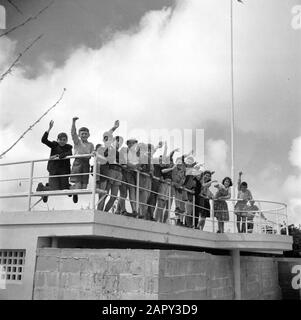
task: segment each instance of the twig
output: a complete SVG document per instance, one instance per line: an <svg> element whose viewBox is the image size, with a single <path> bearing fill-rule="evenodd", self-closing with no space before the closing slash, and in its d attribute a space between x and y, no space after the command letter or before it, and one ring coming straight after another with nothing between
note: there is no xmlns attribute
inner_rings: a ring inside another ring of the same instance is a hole
<svg viewBox="0 0 301 320"><path fill-rule="evenodd" d="M5 0L10 3L10 5L14 7L19 13L23 15L23 13L20 9L14 2L10 0Z"/></svg>
<svg viewBox="0 0 301 320"><path fill-rule="evenodd" d="M43 37L43 34L42 34L36 38L20 53L19 54L12 64L9 67L0 77L0 84L2 80L3 81L6 76L12 72L12 70L16 65L23 55L39 40Z"/></svg>
<svg viewBox="0 0 301 320"><path fill-rule="evenodd" d="M37 19L40 14L41 14L46 10L53 4L54 0L52 0L49 4L39 11L37 14L26 19L25 21L18 25L13 27L5 32L1 34L0 33L0 37L4 36L10 33L23 26L32 20L33 20Z"/></svg>
<svg viewBox="0 0 301 320"><path fill-rule="evenodd" d="M39 122L40 122L40 120L54 108L58 105L63 98L63 97L65 93L66 89L64 88L62 93L60 97L56 102L56 103L46 110L47 111L43 113L41 117L40 117L31 125L30 126L9 148L0 155L0 159L12 149L26 134L28 132Z"/></svg>

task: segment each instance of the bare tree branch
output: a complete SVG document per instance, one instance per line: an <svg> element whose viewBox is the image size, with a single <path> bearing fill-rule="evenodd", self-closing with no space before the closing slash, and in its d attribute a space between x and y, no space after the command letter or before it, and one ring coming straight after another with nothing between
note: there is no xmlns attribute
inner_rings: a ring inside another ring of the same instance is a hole
<svg viewBox="0 0 301 320"><path fill-rule="evenodd" d="M31 125L30 126L9 148L1 154L0 155L0 159L12 149L26 134L28 132L39 122L40 122L40 120L54 108L58 105L63 98L64 94L65 94L66 88L64 88L62 93L60 97L56 102L56 103L46 110L47 111L43 113L41 117L40 117Z"/></svg>
<svg viewBox="0 0 301 320"><path fill-rule="evenodd" d="M48 9L54 2L54 0L52 0L49 4L39 11L37 14L26 19L25 21L18 25L13 27L5 32L1 34L0 33L0 37L4 36L10 33L23 26L32 20L34 20L38 18L38 16Z"/></svg>
<svg viewBox="0 0 301 320"><path fill-rule="evenodd" d="M12 64L9 67L0 77L0 84L2 80L3 81L6 76L12 72L12 70L16 65L23 55L39 40L43 37L43 34L42 34L36 38L20 53L19 54Z"/></svg>
<svg viewBox="0 0 301 320"><path fill-rule="evenodd" d="M23 13L20 9L14 2L10 0L5 0L10 3L10 5L14 7L16 10L17 11L21 14L23 15Z"/></svg>

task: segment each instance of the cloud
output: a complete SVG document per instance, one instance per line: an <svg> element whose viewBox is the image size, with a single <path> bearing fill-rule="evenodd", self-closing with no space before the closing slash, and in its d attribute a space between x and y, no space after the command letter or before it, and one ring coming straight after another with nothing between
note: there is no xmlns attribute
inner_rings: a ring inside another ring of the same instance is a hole
<svg viewBox="0 0 301 320"><path fill-rule="evenodd" d="M291 164L297 168L297 173L294 175L289 175L285 181L283 187L283 191L288 199L289 203L287 204L289 205L290 221L292 223L301 224L301 135L293 140L289 154L289 160Z"/></svg>
<svg viewBox="0 0 301 320"><path fill-rule="evenodd" d="M206 169L208 169L216 172L214 178L223 179L225 175L230 176L229 167L227 164L227 157L228 147L227 143L223 140L216 140L210 139L206 142L205 165Z"/></svg>
<svg viewBox="0 0 301 320"><path fill-rule="evenodd" d="M301 136L293 140L292 146L289 155L289 159L292 165L298 167L301 171Z"/></svg>
<svg viewBox="0 0 301 320"><path fill-rule="evenodd" d="M93 140L97 143L101 132L107 129L115 118L128 121L130 128L167 128L202 127L207 119L213 119L222 123L228 111L224 106L228 104L228 91L229 87L226 51L228 40L220 36L223 31L227 18L220 6L216 7L208 1L179 1L175 9L165 8L159 11L152 11L147 13L136 28L114 34L110 40L100 48L95 50L85 47L74 49L62 68L53 69L51 61L45 61L45 67L40 75L33 79L26 79L24 66L20 65L0 86L1 99L0 124L3 140L2 148L12 142L8 137L15 137L23 131L50 105L55 101L64 86L68 90L64 101L38 126L22 141L25 145L33 143L37 148L35 132L39 135L51 117L55 119L57 130L69 130L70 120L73 115L78 115L82 124L90 127ZM1 41L6 50L1 49L2 61L6 62L11 60L13 43L6 39Z"/></svg>

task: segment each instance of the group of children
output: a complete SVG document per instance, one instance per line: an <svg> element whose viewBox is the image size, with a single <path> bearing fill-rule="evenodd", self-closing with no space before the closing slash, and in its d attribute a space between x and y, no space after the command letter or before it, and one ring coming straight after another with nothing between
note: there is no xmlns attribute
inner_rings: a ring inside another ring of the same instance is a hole
<svg viewBox="0 0 301 320"><path fill-rule="evenodd" d="M165 223L170 217L170 209L174 197L175 201L175 213L177 225L204 229L206 218L210 216L210 199L214 200L214 214L218 221L218 233L224 233L224 222L229 221L229 212L226 200L231 199L231 192L232 180L228 177L224 178L221 184L211 178L214 172L200 170L201 165L195 162L191 152L174 159L174 154L180 150L176 149L167 154L167 143L159 142L157 146L149 143L143 143L134 138L126 140L126 146L123 146L124 141L121 136L114 136L114 132L119 126L119 120L115 121L114 126L103 134L103 141L95 147L88 139L90 135L88 128L82 127L77 131L76 126L77 116L72 119L71 135L74 147L67 143L68 138L66 133L60 133L55 141L48 141L49 133L53 126L54 122L50 122L48 130L44 134L41 141L51 149L47 169L50 175L48 183L44 186L42 182L38 184L37 191L43 191L73 189L87 189L90 174L96 174L96 186L99 197L96 209L109 212L118 198L116 214L131 216ZM245 182L241 182L241 172L238 183L239 194L235 209L237 221L238 232L245 232L244 226L248 217L243 213L255 211L252 195ZM97 156L96 168L90 167L90 158L93 153ZM155 151L164 147L163 154L158 158L154 158ZM125 202L128 197L131 207L131 212L127 212ZM71 168L70 159L64 159L73 154L77 156L74 160ZM213 185L218 189L214 196L209 188ZM73 202L78 203L78 195L73 193ZM42 196L43 201L47 203L47 196ZM246 209L250 202L253 208ZM137 183L140 187L137 194Z"/></svg>

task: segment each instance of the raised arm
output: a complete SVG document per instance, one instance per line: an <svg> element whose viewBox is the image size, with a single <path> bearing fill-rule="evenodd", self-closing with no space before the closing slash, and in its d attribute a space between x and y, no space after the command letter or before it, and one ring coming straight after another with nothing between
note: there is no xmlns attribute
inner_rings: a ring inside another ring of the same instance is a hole
<svg viewBox="0 0 301 320"><path fill-rule="evenodd" d="M79 139L76 128L76 123L75 125L76 121L80 118L77 117L74 117L72 120L71 135L72 139L74 143L74 144L78 144L79 143Z"/></svg>
<svg viewBox="0 0 301 320"><path fill-rule="evenodd" d="M216 183L219 181L215 180L210 181L205 183L202 183L203 187L209 187L213 184L211 183Z"/></svg>
<svg viewBox="0 0 301 320"><path fill-rule="evenodd" d="M55 146L53 142L49 141L48 138L49 133L51 130L53 126L54 122L52 119L49 124L49 126L48 130L44 133L42 137L41 142L51 148L53 148Z"/></svg>
<svg viewBox="0 0 301 320"><path fill-rule="evenodd" d="M185 159L186 158L193 155L193 151L192 149L189 153L185 154L182 155L183 163Z"/></svg>
<svg viewBox="0 0 301 320"><path fill-rule="evenodd" d="M162 157L163 161L163 163L166 163L167 155L167 143L165 140L164 144L164 148Z"/></svg>
<svg viewBox="0 0 301 320"><path fill-rule="evenodd" d="M174 168L175 170L176 165L175 163L172 167L164 169L162 169L162 173L167 173L173 170Z"/></svg>
<svg viewBox="0 0 301 320"><path fill-rule="evenodd" d="M164 142L160 141L157 146L154 147L154 154L158 149L162 148L163 144L163 143Z"/></svg>
<svg viewBox="0 0 301 320"><path fill-rule="evenodd" d="M173 160L173 157L175 152L179 152L180 151L179 148L178 148L174 149L174 150L170 152L169 157L170 162L174 161Z"/></svg>
<svg viewBox="0 0 301 320"><path fill-rule="evenodd" d="M112 135L114 131L118 128L120 124L119 120L116 120L113 127L107 132L110 132Z"/></svg>

